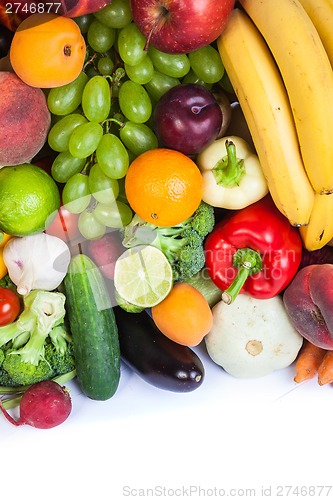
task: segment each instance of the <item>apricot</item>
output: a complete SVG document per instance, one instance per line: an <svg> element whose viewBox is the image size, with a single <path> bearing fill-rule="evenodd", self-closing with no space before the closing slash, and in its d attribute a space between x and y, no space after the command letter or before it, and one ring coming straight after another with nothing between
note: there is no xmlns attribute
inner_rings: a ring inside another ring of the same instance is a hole
<svg viewBox="0 0 333 500"><path fill-rule="evenodd" d="M26 84L14 73L7 71L0 71L0 166L11 166L30 162L33 157L39 152L46 142L51 120L51 115L48 109L45 94L41 89L32 87Z"/></svg>

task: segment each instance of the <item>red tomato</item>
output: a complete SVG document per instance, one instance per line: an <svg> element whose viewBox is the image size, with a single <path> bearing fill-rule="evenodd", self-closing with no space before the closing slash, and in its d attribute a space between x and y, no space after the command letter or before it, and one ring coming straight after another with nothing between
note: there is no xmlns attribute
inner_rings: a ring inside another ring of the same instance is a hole
<svg viewBox="0 0 333 500"><path fill-rule="evenodd" d="M0 287L0 326L4 326L9 324L16 320L19 314L21 306L19 298L12 290L6 288Z"/></svg>
<svg viewBox="0 0 333 500"><path fill-rule="evenodd" d="M78 227L78 222L79 214L74 214L70 212L63 206L61 206L56 217L52 223L45 231L45 233L58 237L67 243L75 241L75 240L80 234Z"/></svg>

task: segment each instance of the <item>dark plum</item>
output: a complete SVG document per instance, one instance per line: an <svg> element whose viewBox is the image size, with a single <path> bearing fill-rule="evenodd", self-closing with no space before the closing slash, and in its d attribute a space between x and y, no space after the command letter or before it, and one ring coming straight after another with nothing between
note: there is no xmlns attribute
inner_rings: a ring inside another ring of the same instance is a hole
<svg viewBox="0 0 333 500"><path fill-rule="evenodd" d="M10 46L14 33L5 27L1 27L0 34L0 58L4 57L8 54Z"/></svg>
<svg viewBox="0 0 333 500"><path fill-rule="evenodd" d="M159 142L159 146L177 150L187 155L195 155L201 151L216 139L220 131L222 123L222 111L216 99L211 91L205 87L197 84L181 84L172 88L165 93L156 104L153 115L153 122L154 130Z"/></svg>

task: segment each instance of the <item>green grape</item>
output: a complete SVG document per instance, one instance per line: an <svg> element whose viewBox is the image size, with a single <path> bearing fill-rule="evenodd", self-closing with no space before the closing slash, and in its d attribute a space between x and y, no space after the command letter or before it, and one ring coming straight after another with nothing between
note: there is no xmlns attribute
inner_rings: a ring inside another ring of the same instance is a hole
<svg viewBox="0 0 333 500"><path fill-rule="evenodd" d="M126 80L120 87L119 92L119 104L121 111L127 119L136 123L144 123L149 119L152 113L152 102L147 92L143 86L130 80Z"/></svg>
<svg viewBox="0 0 333 500"><path fill-rule="evenodd" d="M132 22L120 30L117 41L118 51L121 58L123 62L131 65L135 65L142 61L147 55L147 51L143 50L145 49L146 39L137 26Z"/></svg>
<svg viewBox="0 0 333 500"><path fill-rule="evenodd" d="M168 76L176 78L182 78L189 72L190 68L190 62L188 56L185 54L169 54L161 51L150 45L148 51L148 55L149 55L156 70Z"/></svg>
<svg viewBox="0 0 333 500"><path fill-rule="evenodd" d="M88 209L81 212L78 221L78 227L80 232L82 236L88 240L93 240L101 238L105 233L106 229L105 225L99 222L91 211L92 210Z"/></svg>
<svg viewBox="0 0 333 500"><path fill-rule="evenodd" d="M77 24L79 27L82 34L86 34L88 31L89 27L91 23L94 18L92 14L87 14L85 15L79 16L72 19L77 23Z"/></svg>
<svg viewBox="0 0 333 500"><path fill-rule="evenodd" d="M126 204L117 200L111 204L106 204L98 203L95 208L93 212L95 219L102 224L108 227L115 228L122 228L128 224L131 220L133 215L131 208Z"/></svg>
<svg viewBox="0 0 333 500"><path fill-rule="evenodd" d="M235 92L228 75L225 71L222 78L219 82L219 84L222 88L224 90L232 95L235 95Z"/></svg>
<svg viewBox="0 0 333 500"><path fill-rule="evenodd" d="M219 53L217 49L210 45L208 45L189 53L188 57L190 61L191 67L198 78L202 80L207 83L213 84L218 82L223 77L224 71L224 67Z"/></svg>
<svg viewBox="0 0 333 500"><path fill-rule="evenodd" d="M114 63L110 57L106 56L104 56L99 59L97 63L97 68L101 75L111 75L113 71L114 65Z"/></svg>
<svg viewBox="0 0 333 500"><path fill-rule="evenodd" d="M100 122L104 121L109 115L111 107L111 95L109 83L106 78L98 74L89 80L84 88L82 96L82 108L85 115L89 121Z"/></svg>
<svg viewBox="0 0 333 500"><path fill-rule="evenodd" d="M142 61L135 65L129 65L125 63L124 65L126 73L129 79L136 83L140 84L144 84L149 82L153 76L154 72L154 67L152 61L148 55Z"/></svg>
<svg viewBox="0 0 333 500"><path fill-rule="evenodd" d="M182 80L182 84L187 84L189 83L194 84L198 84L206 87L206 88L210 89L212 88L212 84L209 84L198 78L198 77L194 72L192 68Z"/></svg>
<svg viewBox="0 0 333 500"><path fill-rule="evenodd" d="M136 156L138 156L147 150L154 149L158 147L158 141L156 136L152 129L145 124L139 124L128 121L120 130L120 139L128 149Z"/></svg>
<svg viewBox="0 0 333 500"><path fill-rule="evenodd" d="M181 83L179 79L168 76L160 72L155 70L152 79L145 85L145 89L146 89L150 97L156 102L171 88L178 85Z"/></svg>
<svg viewBox="0 0 333 500"><path fill-rule="evenodd" d="M118 180L119 188L119 193L117 199L117 201L121 201L126 204L128 204L128 203L125 192L125 178L123 178Z"/></svg>
<svg viewBox="0 0 333 500"><path fill-rule="evenodd" d="M72 213L80 213L84 211L88 206L90 202L91 198L91 193L90 193L88 177L87 175L81 173L77 173L68 180L64 186L62 193L62 200L64 205L66 209Z"/></svg>
<svg viewBox="0 0 333 500"><path fill-rule="evenodd" d="M112 0L112 3L106 6L100 10L94 13L94 16L102 23L112 28L120 29L128 25L132 21L132 17L130 5L129 0Z"/></svg>
<svg viewBox="0 0 333 500"><path fill-rule="evenodd" d="M114 28L111 28L100 22L95 18L91 23L88 30L87 35L87 39L88 43L93 50L99 53L103 53L109 50L113 45L115 41L116 37L116 32Z"/></svg>
<svg viewBox="0 0 333 500"><path fill-rule="evenodd" d="M128 153L124 145L116 135L108 133L109 134L104 134L96 150L96 156L97 162L104 174L112 179L120 179L126 175L129 165L129 158Z"/></svg>
<svg viewBox="0 0 333 500"><path fill-rule="evenodd" d="M87 119L81 114L77 113L73 113L66 116L57 121L51 128L48 135L48 144L54 151L61 152L68 150L69 140L74 130L81 125L87 123Z"/></svg>
<svg viewBox="0 0 333 500"><path fill-rule="evenodd" d="M95 122L87 122L82 125L78 126L73 132L70 137L68 147L69 151L74 157L79 158L86 158L95 152L101 139L103 135L103 128L99 123Z"/></svg>
<svg viewBox="0 0 333 500"><path fill-rule="evenodd" d="M85 71L89 79L95 77L93 76L98 76L99 74L98 70L91 64L86 67Z"/></svg>
<svg viewBox="0 0 333 500"><path fill-rule="evenodd" d="M66 183L71 177L77 173L81 172L85 165L86 159L77 158L73 157L69 151L65 151L58 154L54 160L51 167L51 174L53 178L56 182L62 183Z"/></svg>
<svg viewBox="0 0 333 500"><path fill-rule="evenodd" d="M110 203L114 202L117 198L119 193L119 184L117 179L113 179L105 175L100 167L97 162L91 168L89 172L89 187L92 194L96 200L102 203Z"/></svg>
<svg viewBox="0 0 333 500"><path fill-rule="evenodd" d="M88 81L88 76L82 71L77 78L73 81L63 86L52 88L50 90L47 97L47 104L50 112L56 115L67 115L74 112L81 103L82 96L83 90L85 86Z"/></svg>

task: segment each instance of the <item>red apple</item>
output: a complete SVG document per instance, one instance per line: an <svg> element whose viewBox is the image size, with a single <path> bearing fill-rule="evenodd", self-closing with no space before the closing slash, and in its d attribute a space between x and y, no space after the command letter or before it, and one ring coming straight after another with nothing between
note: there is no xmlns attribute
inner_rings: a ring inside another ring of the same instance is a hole
<svg viewBox="0 0 333 500"><path fill-rule="evenodd" d="M181 54L191 52L211 43L217 39L224 29L235 4L235 0L130 0L133 20L147 39L147 43L164 52Z"/></svg>

